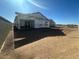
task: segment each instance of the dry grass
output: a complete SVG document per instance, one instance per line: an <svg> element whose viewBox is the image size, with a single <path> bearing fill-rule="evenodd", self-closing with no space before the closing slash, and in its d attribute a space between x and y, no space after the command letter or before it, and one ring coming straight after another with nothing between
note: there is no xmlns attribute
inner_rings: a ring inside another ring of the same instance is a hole
<svg viewBox="0 0 79 59"><path fill-rule="evenodd" d="M15 50L17 53L18 55L19 53L20 59L79 59L79 36L78 31L70 29L70 31L68 27L68 29L65 29L64 32L68 35L66 36L62 36L50 37L46 37L41 40L35 42L27 45L25 45L19 48L15 49Z"/></svg>
<svg viewBox="0 0 79 59"><path fill-rule="evenodd" d="M9 54L8 55L0 54L0 59L16 59L15 56L14 52Z"/></svg>
<svg viewBox="0 0 79 59"><path fill-rule="evenodd" d="M1 52L0 56L0 59L20 59L20 55L13 51L8 54L2 54Z"/></svg>
<svg viewBox="0 0 79 59"><path fill-rule="evenodd" d="M15 54L14 52L8 55L4 55L0 54L0 59L79 59L79 32L75 30L71 30L73 31L67 29L64 29L64 32L68 35L64 36L54 36L56 37L52 36L54 37L51 36L43 38L42 39L42 40L37 41L30 44L25 45L19 48L15 49ZM65 31L67 30L67 32Z"/></svg>

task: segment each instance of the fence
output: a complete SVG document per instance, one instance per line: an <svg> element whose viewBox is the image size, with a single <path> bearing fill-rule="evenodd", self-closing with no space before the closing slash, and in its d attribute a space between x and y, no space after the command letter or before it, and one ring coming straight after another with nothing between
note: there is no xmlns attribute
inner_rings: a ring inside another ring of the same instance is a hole
<svg viewBox="0 0 79 59"><path fill-rule="evenodd" d="M7 48L8 50L11 46L12 45L13 45L13 38L12 27L12 23L11 23L2 17L0 17L0 52L1 52L5 51L3 52L7 51ZM12 46L12 47L13 47L14 46Z"/></svg>

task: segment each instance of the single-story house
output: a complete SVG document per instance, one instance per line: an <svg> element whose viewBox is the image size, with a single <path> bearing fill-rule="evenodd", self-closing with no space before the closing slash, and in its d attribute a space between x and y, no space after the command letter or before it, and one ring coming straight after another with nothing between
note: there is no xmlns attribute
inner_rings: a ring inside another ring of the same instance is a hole
<svg viewBox="0 0 79 59"><path fill-rule="evenodd" d="M56 27L56 25L55 21L52 20L54 19L49 19L50 24L50 28L51 26L52 28Z"/></svg>
<svg viewBox="0 0 79 59"><path fill-rule="evenodd" d="M14 26L18 29L23 29L36 28L50 28L50 20L41 13L39 12L32 13L26 14L24 14L16 12L16 16L14 22ZM52 21L53 21L53 20L52 19ZM54 22L54 24L55 24L55 23Z"/></svg>

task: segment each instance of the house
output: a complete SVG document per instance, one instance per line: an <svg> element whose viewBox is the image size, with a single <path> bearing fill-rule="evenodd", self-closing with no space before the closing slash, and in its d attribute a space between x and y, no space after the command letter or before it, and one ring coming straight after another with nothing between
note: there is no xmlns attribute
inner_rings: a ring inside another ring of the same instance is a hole
<svg viewBox="0 0 79 59"><path fill-rule="evenodd" d="M57 27L56 26L55 20L54 22L52 19L49 19L50 23L50 27L55 28L53 27Z"/></svg>
<svg viewBox="0 0 79 59"><path fill-rule="evenodd" d="M16 12L16 18L15 16L14 26L18 29L24 29L37 28L50 28L50 20L42 14L39 12L32 13L26 14L24 14Z"/></svg>

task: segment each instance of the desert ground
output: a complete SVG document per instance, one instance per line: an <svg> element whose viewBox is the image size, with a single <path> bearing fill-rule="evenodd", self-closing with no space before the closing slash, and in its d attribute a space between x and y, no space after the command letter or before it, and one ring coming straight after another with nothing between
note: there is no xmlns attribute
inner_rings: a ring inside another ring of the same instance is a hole
<svg viewBox="0 0 79 59"><path fill-rule="evenodd" d="M36 41L33 41L29 42L29 41L25 44L23 44L21 43L23 42L14 42L17 43L16 46L17 44L15 51L17 55L17 58L20 59L79 59L79 33L78 29L72 28L63 28L62 31L64 34L63 35L59 34L57 35L57 33L54 32L50 32L51 33L53 33L50 35L47 35L46 35L37 40L31 36L30 37L30 38L28 36L28 40L29 39L31 38L33 39ZM19 45L18 45L18 43L21 44L20 43L23 45ZM53 34L54 34L55 33L56 35L52 35ZM48 31L48 34L50 33Z"/></svg>

